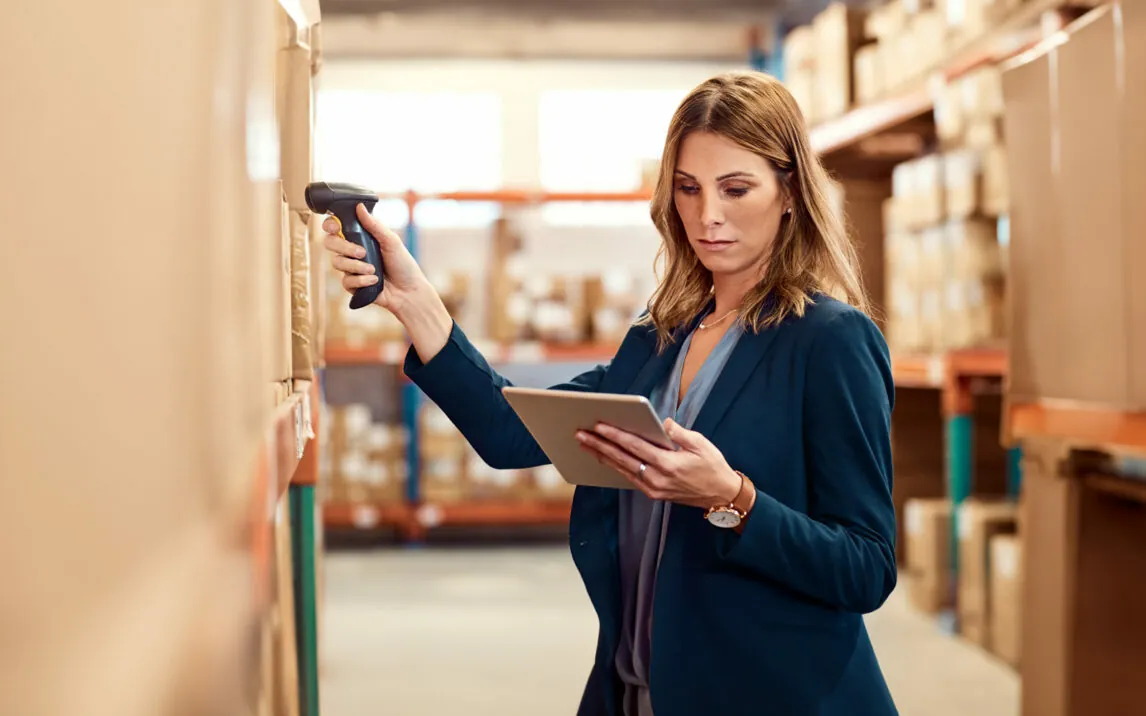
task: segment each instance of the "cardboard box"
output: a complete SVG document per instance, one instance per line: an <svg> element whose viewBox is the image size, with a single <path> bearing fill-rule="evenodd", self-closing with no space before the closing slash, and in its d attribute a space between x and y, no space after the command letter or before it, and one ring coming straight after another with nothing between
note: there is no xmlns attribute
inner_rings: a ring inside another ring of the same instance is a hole
<svg viewBox="0 0 1146 716"><path fill-rule="evenodd" d="M899 35L905 30L908 20L907 8L902 0L889 0L891 1L873 7L865 19L864 30L866 37L883 42L888 39Z"/></svg>
<svg viewBox="0 0 1146 716"><path fill-rule="evenodd" d="M989 0L944 0L943 5L946 12L945 21L958 45L962 45L983 35L990 26L990 18L988 12Z"/></svg>
<svg viewBox="0 0 1146 716"><path fill-rule="evenodd" d="M811 71L815 68L816 50L816 39L811 25L804 25L793 28L786 36L783 45L783 59L786 76L791 76L801 72Z"/></svg>
<svg viewBox="0 0 1146 716"><path fill-rule="evenodd" d="M289 498L283 497L276 507L273 529L275 545L274 565L276 578L271 617L274 625L274 716L299 716L298 664L296 643L294 581Z"/></svg>
<svg viewBox="0 0 1146 716"><path fill-rule="evenodd" d="M1062 457L1062 445L1024 441L1022 627L1020 671L1024 684L1039 684L1037 689L1023 688L1021 716L1061 716L1138 713L1146 696L1146 684L1140 676L1146 672L1146 619L1141 618L1146 575L1146 505L1089 487Z"/></svg>
<svg viewBox="0 0 1146 716"><path fill-rule="evenodd" d="M292 211L289 215L291 251L292 367L293 377L297 380L313 380L315 376L314 368L315 344L311 291L312 283L310 248L310 237L307 223L308 215Z"/></svg>
<svg viewBox="0 0 1146 716"><path fill-rule="evenodd" d="M914 194L916 206L913 216L919 226L933 226L942 222L946 216L946 194L944 188L944 156L937 154L931 154L916 160L913 174L915 190Z"/></svg>
<svg viewBox="0 0 1146 716"><path fill-rule="evenodd" d="M1146 53L1136 50L1118 53L1117 47L1138 48L1146 30L1145 8L1126 2L1117 13L1110 5L1096 10L1068 30L1066 42L1029 57L1004 73L1011 199L1011 297L1014 343L1010 354L1009 389L1014 400L1050 398L1110 404L1129 410L1146 410L1146 293L1136 269L1146 264L1146 247L1140 239L1146 229L1146 212L1133 197L1140 192L1146 172L1130 149L1146 146L1143 101L1130 89L1146 70Z"/></svg>
<svg viewBox="0 0 1146 716"><path fill-rule="evenodd" d="M957 526L959 558L957 608L960 630L965 638L987 649L991 649L989 586L989 541L996 534L1014 534L1016 519L1016 505L1008 501L990 501L977 498L968 498L959 507L957 514Z"/></svg>
<svg viewBox="0 0 1146 716"><path fill-rule="evenodd" d="M907 47L910 54L901 55L900 60L905 62L906 79L917 84L921 82L942 62L946 60L949 46L946 22L941 10L931 9L912 16L909 22L909 31L903 34L907 41Z"/></svg>
<svg viewBox="0 0 1146 716"><path fill-rule="evenodd" d="M292 312L292 288L290 211L285 201L280 201L280 212L277 239L273 260L269 302L270 306L271 338L270 344L271 376L273 382L291 381L293 377Z"/></svg>
<svg viewBox="0 0 1146 716"><path fill-rule="evenodd" d="M983 167L982 156L977 150L964 149L945 153L943 163L946 216L952 219L962 219L980 213L984 204Z"/></svg>
<svg viewBox="0 0 1146 716"><path fill-rule="evenodd" d="M883 56L877 44L868 44L856 50L854 61L855 95L857 103L864 104L878 100L884 93L883 69L881 63Z"/></svg>
<svg viewBox="0 0 1146 716"><path fill-rule="evenodd" d="M914 499L907 501L904 510L905 537L907 541L907 570L910 602L915 609L924 613L936 613L951 604L950 554L951 522L951 502L945 498L931 499Z"/></svg>
<svg viewBox="0 0 1146 716"><path fill-rule="evenodd" d="M314 101L310 52L309 48L296 45L279 51L277 91L278 116L281 148L280 153L281 174L288 203L292 210L303 212L308 210L305 201L305 186L313 180L313 141Z"/></svg>
<svg viewBox="0 0 1146 716"><path fill-rule="evenodd" d="M945 225L946 243L948 252L948 277L960 280L977 280L1001 277L1004 271L997 236L996 221L989 219L964 219L949 222Z"/></svg>
<svg viewBox="0 0 1146 716"><path fill-rule="evenodd" d="M1000 659L1017 668L1021 659L1022 593L1022 544L1018 536L1013 534L997 534L989 539L989 560L990 648Z"/></svg>
<svg viewBox="0 0 1146 716"><path fill-rule="evenodd" d="M1010 206L1007 163L1005 146L997 144L983 150L981 157L981 213L987 216L999 217L1008 213Z"/></svg>
<svg viewBox="0 0 1146 716"><path fill-rule="evenodd" d="M330 258L324 247L322 225L324 216L312 213L308 221L308 239L310 246L310 288L311 342L311 362L314 367L324 366L323 352L326 340L326 327L328 322L327 279L329 272Z"/></svg>
<svg viewBox="0 0 1146 716"><path fill-rule="evenodd" d="M833 2L814 18L812 25L816 53L815 64L814 107L817 120L833 118L845 113L854 104L853 58L863 38L864 13L856 8L840 2Z"/></svg>

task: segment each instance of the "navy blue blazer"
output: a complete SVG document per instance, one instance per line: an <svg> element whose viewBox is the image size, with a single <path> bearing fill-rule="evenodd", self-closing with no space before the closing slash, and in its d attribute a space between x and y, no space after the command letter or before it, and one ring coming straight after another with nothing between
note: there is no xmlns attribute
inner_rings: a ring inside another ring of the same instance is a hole
<svg viewBox="0 0 1146 716"><path fill-rule="evenodd" d="M822 295L804 316L740 339L692 428L714 442L732 467L748 475L757 487L756 504L742 534L709 525L698 508L674 505L656 584L650 675L651 698L656 716L889 716L897 714L861 616L881 606L897 582L889 423L894 393L888 349L879 329L860 311ZM455 324L446 347L425 365L411 349L404 371L443 410L489 466L505 469L526 468L550 462L499 392L508 382L494 371ZM600 622L597 651L577 716L620 716L614 659L621 621L618 558L618 492L611 489L579 487L575 492L569 532L572 553ZM658 355L654 330L641 326L630 329L612 361L555 388L648 395L674 363L680 340Z"/></svg>

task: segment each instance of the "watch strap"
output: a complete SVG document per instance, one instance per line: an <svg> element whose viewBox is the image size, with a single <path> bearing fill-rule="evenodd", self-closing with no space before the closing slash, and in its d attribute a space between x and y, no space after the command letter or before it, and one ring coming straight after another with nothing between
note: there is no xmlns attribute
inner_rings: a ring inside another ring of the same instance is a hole
<svg viewBox="0 0 1146 716"><path fill-rule="evenodd" d="M753 503L752 496L755 491L755 487L751 480L740 471L735 471L741 478L741 486L739 492L732 502L731 506L739 512L742 516L746 516L750 510Z"/></svg>

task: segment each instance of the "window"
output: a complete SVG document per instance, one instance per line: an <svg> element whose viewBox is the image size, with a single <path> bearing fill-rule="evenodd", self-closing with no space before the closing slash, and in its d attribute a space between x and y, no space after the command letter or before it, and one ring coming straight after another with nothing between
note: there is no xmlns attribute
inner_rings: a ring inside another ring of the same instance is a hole
<svg viewBox="0 0 1146 716"><path fill-rule="evenodd" d="M659 161L672 114L687 92L686 88L679 90L563 90L542 92L539 102L540 177L544 189L551 191L592 192L621 192L637 190L641 185L643 167ZM544 207L543 218L552 225L648 225L650 221L647 202L554 204Z"/></svg>
<svg viewBox="0 0 1146 716"><path fill-rule="evenodd" d="M500 188L503 150L501 98L495 93L339 91L320 91L316 111L316 175L322 179L360 183L384 193L489 190ZM420 202L416 211L419 226L487 226L497 215L497 206L485 204L456 204L452 202ZM391 227L406 225L408 216L404 201L381 201L375 213Z"/></svg>

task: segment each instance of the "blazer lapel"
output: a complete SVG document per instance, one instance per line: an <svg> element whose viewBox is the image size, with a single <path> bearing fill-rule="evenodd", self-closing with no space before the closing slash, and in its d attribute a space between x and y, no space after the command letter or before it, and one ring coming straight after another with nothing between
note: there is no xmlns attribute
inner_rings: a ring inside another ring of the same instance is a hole
<svg viewBox="0 0 1146 716"><path fill-rule="evenodd" d="M659 354L656 349L656 335L655 330L651 329L647 338L650 342L651 346L650 356L629 387L628 392L649 397L655 386L662 380L669 369L673 366L679 355L684 338L699 324L706 311L703 311L687 324L677 329L674 333L674 340Z"/></svg>
<svg viewBox="0 0 1146 716"><path fill-rule="evenodd" d="M747 331L740 337L692 426L693 430L710 437L740 391L744 384L752 374L766 353L780 327L776 326L764 330L758 334Z"/></svg>

